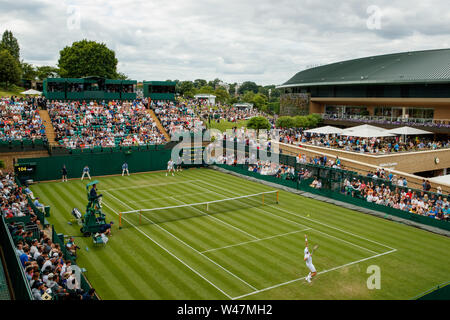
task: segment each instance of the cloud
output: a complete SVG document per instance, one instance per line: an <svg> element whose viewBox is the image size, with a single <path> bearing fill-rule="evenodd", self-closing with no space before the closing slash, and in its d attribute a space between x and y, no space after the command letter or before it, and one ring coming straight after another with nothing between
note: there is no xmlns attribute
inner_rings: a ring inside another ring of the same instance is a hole
<svg viewBox="0 0 450 320"><path fill-rule="evenodd" d="M228 82L254 81L261 84L281 84L308 66L373 55L397 52L448 47L450 8L448 1L438 0L411 4L408 0L351 0L347 1L293 0L272 1L268 0L230 0L221 2L209 0L182 1L106 0L89 1L85 0L66 0L62 1L44 0L3 0L0 4L0 15L1 27L13 31L21 47L21 55L24 60L39 65L56 65L60 50L74 42L85 38L105 43L110 48L114 50L119 61L118 70L137 80L162 80L171 79L190 80L201 78L210 80L218 78ZM380 28L371 29L366 26L370 15L367 10L371 5L380 9Z"/></svg>

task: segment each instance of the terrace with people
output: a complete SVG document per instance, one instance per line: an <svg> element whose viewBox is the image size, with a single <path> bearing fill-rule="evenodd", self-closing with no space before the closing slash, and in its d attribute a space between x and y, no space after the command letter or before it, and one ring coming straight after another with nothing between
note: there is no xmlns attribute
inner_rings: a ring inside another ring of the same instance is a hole
<svg viewBox="0 0 450 320"><path fill-rule="evenodd" d="M123 102L96 103L92 102L88 103L70 102L51 102L48 106L49 113L56 133L56 139L60 145L71 149L80 148L105 147L164 144L166 142L164 136L158 129L155 122L142 103L137 101L131 103Z"/></svg>

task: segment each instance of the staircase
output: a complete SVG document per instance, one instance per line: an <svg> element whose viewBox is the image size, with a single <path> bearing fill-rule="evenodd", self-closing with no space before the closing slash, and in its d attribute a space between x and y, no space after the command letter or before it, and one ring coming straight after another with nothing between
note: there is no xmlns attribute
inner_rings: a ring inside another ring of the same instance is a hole
<svg viewBox="0 0 450 320"><path fill-rule="evenodd" d="M45 127L47 139L50 146L55 146L58 144L55 140L56 135L49 115L47 110L39 110L39 113L43 123Z"/></svg>
<svg viewBox="0 0 450 320"><path fill-rule="evenodd" d="M149 113L155 122L159 130L165 137L167 142L170 142L171 140L171 139L169 135L165 129L162 125L159 119L156 115L154 111L151 109L147 109L147 113Z"/></svg>

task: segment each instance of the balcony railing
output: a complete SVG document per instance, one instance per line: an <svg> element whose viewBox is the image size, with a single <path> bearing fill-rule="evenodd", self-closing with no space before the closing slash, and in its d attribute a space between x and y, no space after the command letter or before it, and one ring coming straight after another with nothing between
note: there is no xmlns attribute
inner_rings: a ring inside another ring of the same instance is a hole
<svg viewBox="0 0 450 320"><path fill-rule="evenodd" d="M387 116L376 116L354 115L325 114L320 114L324 120L348 121L357 122L395 125L423 126L426 127L450 128L450 119L437 119L415 118L407 118Z"/></svg>

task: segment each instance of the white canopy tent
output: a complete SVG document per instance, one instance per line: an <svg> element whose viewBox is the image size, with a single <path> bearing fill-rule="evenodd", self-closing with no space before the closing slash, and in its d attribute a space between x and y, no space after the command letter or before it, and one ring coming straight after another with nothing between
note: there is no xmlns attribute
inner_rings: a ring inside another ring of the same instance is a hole
<svg viewBox="0 0 450 320"><path fill-rule="evenodd" d="M400 135L418 135L429 134L434 134L431 132L414 128L405 126L405 127L396 128L388 130L388 132L393 134Z"/></svg>
<svg viewBox="0 0 450 320"><path fill-rule="evenodd" d="M305 133L322 134L342 134L343 131L344 130L339 128L331 126L326 126L318 128L317 128L304 131Z"/></svg>
<svg viewBox="0 0 450 320"><path fill-rule="evenodd" d="M41 92L33 89L29 89L29 90L22 92L21 93L21 94L28 95L40 95L43 93Z"/></svg>
<svg viewBox="0 0 450 320"><path fill-rule="evenodd" d="M388 130L381 128L369 125L361 125L343 130L342 134L340 135L347 136L358 137L362 138L383 137L389 137L396 136L393 134L388 132Z"/></svg>

